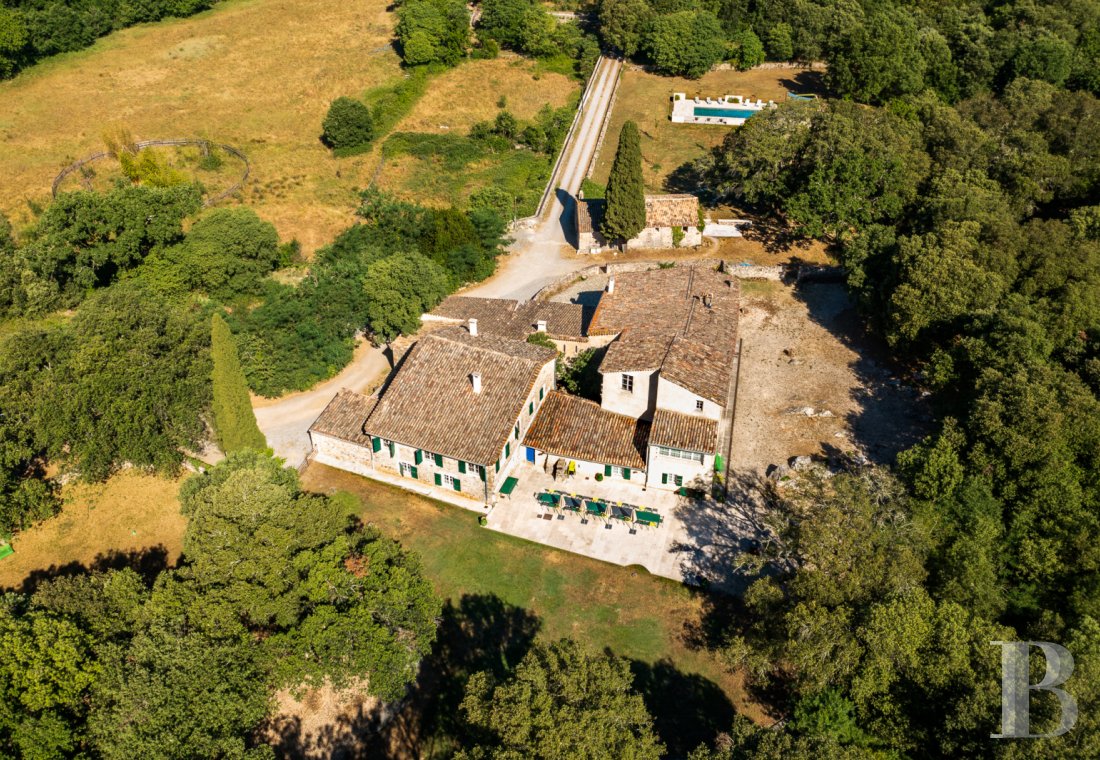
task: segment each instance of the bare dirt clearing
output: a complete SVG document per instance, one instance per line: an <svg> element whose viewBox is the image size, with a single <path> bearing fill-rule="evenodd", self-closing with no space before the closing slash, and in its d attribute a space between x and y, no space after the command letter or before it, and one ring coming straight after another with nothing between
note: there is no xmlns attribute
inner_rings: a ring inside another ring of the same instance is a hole
<svg viewBox="0 0 1100 760"><path fill-rule="evenodd" d="M915 390L901 384L879 360L874 341L866 335L842 284L805 284L797 288L777 282L743 281L740 335L743 342L731 461L733 469L763 474L769 464L781 464L795 456L860 451L874 461L892 461L898 451L916 442L924 432L927 415Z"/></svg>
<svg viewBox="0 0 1100 760"><path fill-rule="evenodd" d="M297 238L308 253L350 224L356 203L355 189L367 185L375 162L370 155L336 160L317 139L330 101L341 95L357 95L402 76L396 54L388 47L394 22L385 2L343 3L332 0L229 0L208 12L187 19L135 27L112 34L86 50L48 60L0 86L0 177L4 177L0 208L18 227L32 219L31 203L45 205L54 174L71 161L103 149L102 133L126 127L136 139L202 137L236 146L247 154L254 170L243 197L264 218L273 222L284 238Z"/></svg>

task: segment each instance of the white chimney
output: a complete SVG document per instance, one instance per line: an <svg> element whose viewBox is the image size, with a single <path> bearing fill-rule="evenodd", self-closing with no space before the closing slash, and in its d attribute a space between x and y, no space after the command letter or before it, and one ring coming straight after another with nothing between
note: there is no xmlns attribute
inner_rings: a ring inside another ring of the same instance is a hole
<svg viewBox="0 0 1100 760"><path fill-rule="evenodd" d="M612 275L609 279L607 286L607 293L614 293L615 283L615 279Z"/></svg>
<svg viewBox="0 0 1100 760"><path fill-rule="evenodd" d="M480 372L474 372L470 376L472 385L472 389L475 394L479 394L481 392L482 382L482 378Z"/></svg>
<svg viewBox="0 0 1100 760"><path fill-rule="evenodd" d="M478 336L478 320L475 318L470 318L468 322L469 334L472 336Z"/></svg>
<svg viewBox="0 0 1100 760"><path fill-rule="evenodd" d="M536 327L537 331L543 333L547 332L547 320L537 320Z"/></svg>

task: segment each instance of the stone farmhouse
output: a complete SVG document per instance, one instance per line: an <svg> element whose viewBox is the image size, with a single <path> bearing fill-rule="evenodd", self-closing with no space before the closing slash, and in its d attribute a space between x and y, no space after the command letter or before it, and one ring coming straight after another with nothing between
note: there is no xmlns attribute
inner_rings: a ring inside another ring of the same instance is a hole
<svg viewBox="0 0 1100 760"><path fill-rule="evenodd" d="M452 296L424 318L426 332L408 352L379 394L371 397L342 390L310 428L314 460L360 474L459 493L488 506L513 491L531 467L566 478L578 475L625 481L641 490L706 487L721 466L732 419L739 303L739 280L706 266L692 266L617 274L611 278L588 322L582 305ZM602 384L601 403L577 397L555 388L555 351L525 341L532 333L543 332L564 352L606 346L599 368Z"/></svg>
<svg viewBox="0 0 1100 760"><path fill-rule="evenodd" d="M700 208L698 198L689 194L645 195L646 226L639 235L626 242L626 249L648 249L699 246L702 241ZM583 253L599 253L607 246L607 242L599 232L600 223L605 205L603 200L585 200L582 192L577 199L575 219L578 250Z"/></svg>

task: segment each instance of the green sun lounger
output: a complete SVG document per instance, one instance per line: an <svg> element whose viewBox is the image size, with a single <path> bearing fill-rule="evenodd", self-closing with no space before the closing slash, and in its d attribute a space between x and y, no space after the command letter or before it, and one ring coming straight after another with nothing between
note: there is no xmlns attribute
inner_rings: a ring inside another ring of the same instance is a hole
<svg viewBox="0 0 1100 760"><path fill-rule="evenodd" d="M550 506L558 506L560 495L543 492L538 494L537 499L539 503Z"/></svg>

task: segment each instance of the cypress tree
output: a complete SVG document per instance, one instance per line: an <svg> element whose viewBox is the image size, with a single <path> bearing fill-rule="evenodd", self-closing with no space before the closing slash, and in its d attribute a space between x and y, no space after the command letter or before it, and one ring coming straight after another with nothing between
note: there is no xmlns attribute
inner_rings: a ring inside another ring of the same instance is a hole
<svg viewBox="0 0 1100 760"><path fill-rule="evenodd" d="M621 129L616 153L609 177L606 193L606 207L600 231L608 241L626 241L638 235L645 228L645 206L641 159L640 138L637 126L633 121L626 121Z"/></svg>
<svg viewBox="0 0 1100 760"><path fill-rule="evenodd" d="M220 314L212 316L211 349L213 364L213 413L215 430L219 446L227 455L237 451L249 449L262 452L267 448L265 437L259 429L251 406L247 383L239 359L235 340L227 324Z"/></svg>

